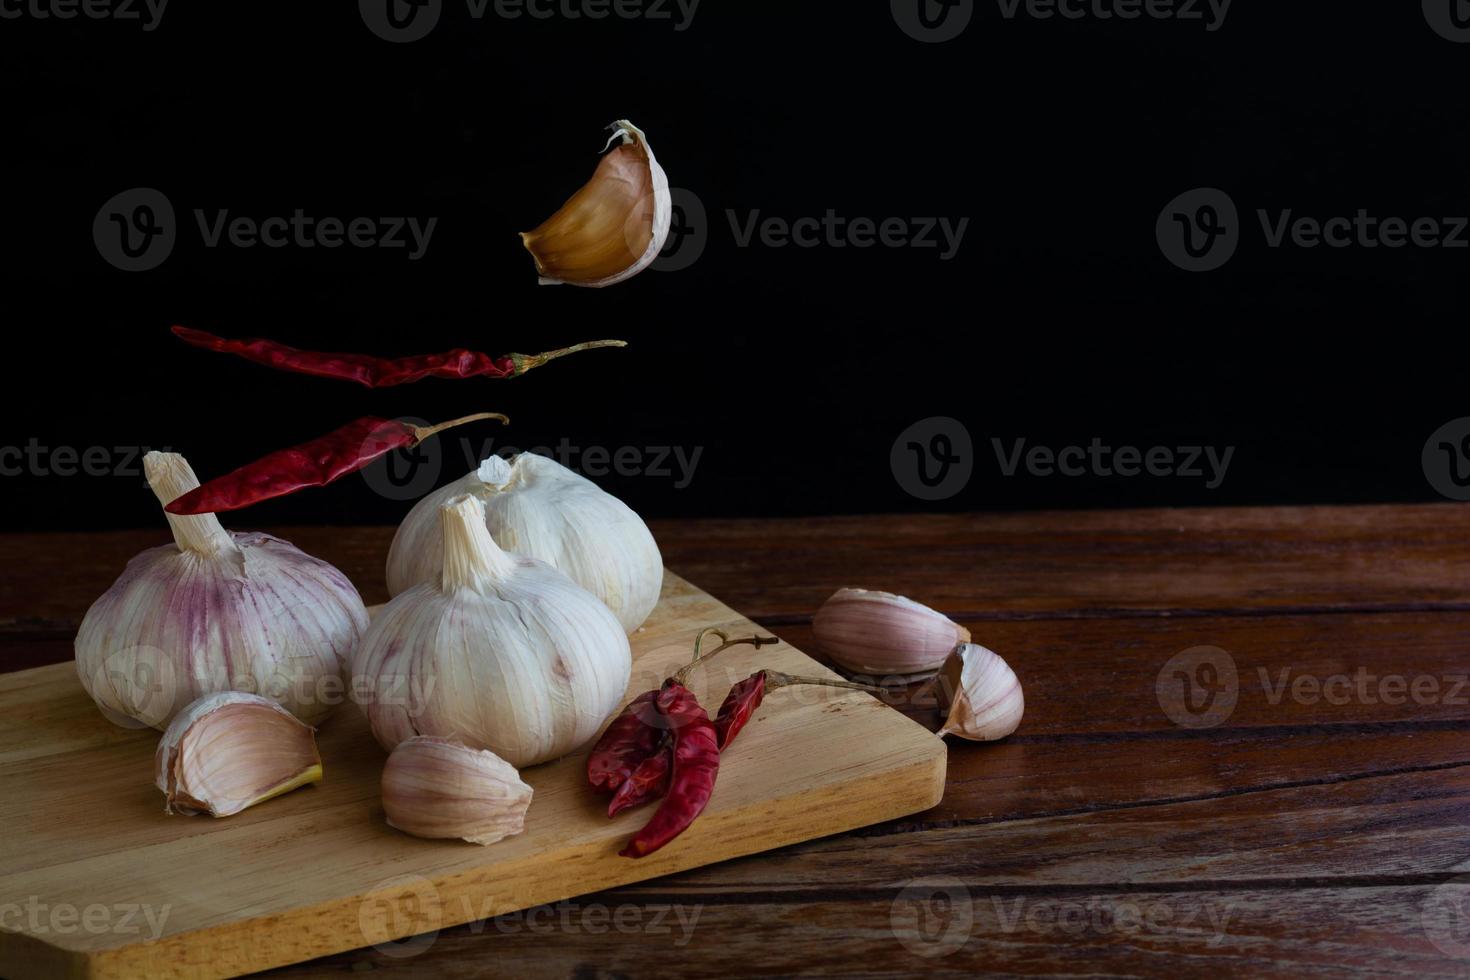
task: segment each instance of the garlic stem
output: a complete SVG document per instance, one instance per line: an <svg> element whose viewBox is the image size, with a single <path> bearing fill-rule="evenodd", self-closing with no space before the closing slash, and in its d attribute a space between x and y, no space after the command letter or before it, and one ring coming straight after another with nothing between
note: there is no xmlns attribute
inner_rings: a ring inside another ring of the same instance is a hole
<svg viewBox="0 0 1470 980"><path fill-rule="evenodd" d="M222 552L232 552L238 550L232 538L222 526L214 513L181 516L164 512L179 549L207 557L212 557ZM164 507L180 496L200 485L197 477L185 458L181 454L152 451L143 458L146 479Z"/></svg>
<svg viewBox="0 0 1470 980"><path fill-rule="evenodd" d="M483 594L497 582L507 577L514 571L514 560L497 545L486 527L483 504L474 495L462 494L445 503L441 511L445 553L442 580L445 593L464 587Z"/></svg>

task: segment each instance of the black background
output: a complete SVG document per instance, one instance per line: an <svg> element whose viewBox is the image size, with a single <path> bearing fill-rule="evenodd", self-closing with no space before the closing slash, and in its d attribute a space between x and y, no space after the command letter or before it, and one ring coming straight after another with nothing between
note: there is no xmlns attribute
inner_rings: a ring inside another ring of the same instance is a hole
<svg viewBox="0 0 1470 980"><path fill-rule="evenodd" d="M1464 86L1470 49L1437 36L1417 4L1235 3L1218 31L1201 21L1008 18L989 0L957 40L924 45L900 31L887 4L702 2L692 20L473 19L453 0L428 38L392 45L370 33L354 4L172 4L151 33L134 20L0 19L0 75L6 83L4 268L8 446L173 447L207 477L365 414L442 419L485 408L509 413L514 426L467 431L474 444L703 448L689 486L655 475L599 479L649 517L1436 499L1419 461L1428 434L1467 411L1462 360L1467 249L1267 248L1254 212L1420 218L1470 214ZM708 210L708 247L689 269L645 274L607 290L540 287L515 232L535 226L592 173L608 122L625 115L644 128L673 185L694 191ZM263 335L306 347L407 355L458 346L525 353L599 337L626 338L628 350L582 354L514 381L434 381L384 390L284 374L183 346L166 330L175 321L230 336ZM203 248L192 210L240 215L437 216L426 256L409 262L403 249ZM1113 445L1236 447L1225 482L1213 490L1190 478L1001 476L991 438L1060 447L1096 438ZM970 218L959 255L942 262L937 249L737 247L727 216L821 217L830 208L843 217ZM159 513L136 474L94 477L32 473L4 478L6 528L154 526ZM1155 218L1174 195L1202 185L1225 189L1240 210L1244 240L1224 268L1189 274L1166 261L1155 238ZM975 441L975 475L962 493L938 503L910 497L891 472L888 451L903 428L932 415L958 418ZM179 243L156 270L123 273L100 257L90 229L105 200L133 186L163 190L178 213ZM407 508L356 478L237 514L230 526L396 521ZM448 442L441 482L465 470L462 442Z"/></svg>

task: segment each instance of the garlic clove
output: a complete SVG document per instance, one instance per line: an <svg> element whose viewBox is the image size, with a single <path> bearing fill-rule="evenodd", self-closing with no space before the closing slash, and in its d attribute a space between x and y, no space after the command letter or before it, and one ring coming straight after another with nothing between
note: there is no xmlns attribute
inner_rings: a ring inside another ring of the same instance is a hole
<svg viewBox="0 0 1470 980"><path fill-rule="evenodd" d="M936 611L909 598L882 591L844 588L834 593L817 612L812 626L820 648L837 663L851 671L873 675L908 675L932 672L942 664L956 645L971 640L969 631Z"/></svg>
<svg viewBox="0 0 1470 980"><path fill-rule="evenodd" d="M177 715L160 740L155 759L155 783L166 795L166 812L190 815L206 813L216 817L228 816L299 787L322 780L322 767L314 736L314 729L268 698L244 692L219 692L196 700Z"/></svg>
<svg viewBox="0 0 1470 980"><path fill-rule="evenodd" d="M605 287L632 277L649 265L664 247L673 213L668 181L642 131L624 118L607 127L615 131L607 144L620 140L621 144L603 156L591 179L536 229L520 234L524 245L534 258L541 284L567 284L590 287Z"/></svg>
<svg viewBox="0 0 1470 980"><path fill-rule="evenodd" d="M473 749L448 738L417 736L400 743L389 756L381 780L382 801L389 825L412 835L427 838L459 838L482 846L521 833L534 790L521 780L516 769L490 751Z"/></svg>
<svg viewBox="0 0 1470 980"><path fill-rule="evenodd" d="M1003 738L1016 731L1024 712L1024 695L1018 678L1009 665L991 650L974 643L962 643L957 646L931 682L931 688L946 719L938 734L952 733L969 740L986 741Z"/></svg>

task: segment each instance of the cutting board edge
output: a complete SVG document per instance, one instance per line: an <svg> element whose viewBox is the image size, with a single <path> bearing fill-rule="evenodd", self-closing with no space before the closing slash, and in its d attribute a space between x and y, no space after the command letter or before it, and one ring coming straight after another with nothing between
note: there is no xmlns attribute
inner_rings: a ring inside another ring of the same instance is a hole
<svg viewBox="0 0 1470 980"><path fill-rule="evenodd" d="M250 920L173 935L155 942L126 944L106 949L70 950L24 932L0 931L0 971L16 980L62 977L102 980L136 977L230 977L291 965L372 945L360 930L362 905L371 900L394 902L413 897L412 908L421 909L421 895L412 887L384 893L354 896L300 909L296 916L311 923L309 946L272 944L264 951L282 950L279 954L260 957L261 946L249 942ZM930 752L885 772L890 791L879 796L854 783L842 784L842 789L788 817L813 811L848 818L827 823L791 821L792 832L772 837L770 825L762 826L763 834L715 848L715 856L692 867L679 867L677 845L672 845L653 859L630 859L614 866L634 873L583 878L586 886L568 894L537 895L535 900L488 907L493 916L617 888L850 831L919 812L938 804L943 796L947 767L947 746L934 736ZM418 876L433 886L441 902L468 911L487 909L474 874L463 873L444 877ZM421 920L387 938L393 941L463 925L486 916L452 913ZM571 864L596 854L598 847L589 845L581 851L556 856L552 864ZM189 961L197 962L203 952L214 969L199 971ZM528 857L524 863L546 869L545 856ZM831 806L860 802L869 808L864 811ZM735 822L738 815L731 812L722 822ZM498 875L516 870L497 866ZM895 720L912 721L895 712Z"/></svg>

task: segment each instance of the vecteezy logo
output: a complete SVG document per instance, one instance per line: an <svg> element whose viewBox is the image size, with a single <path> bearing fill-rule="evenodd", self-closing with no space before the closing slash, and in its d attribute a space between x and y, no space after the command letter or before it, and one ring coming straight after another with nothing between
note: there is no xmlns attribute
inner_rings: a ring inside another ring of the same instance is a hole
<svg viewBox="0 0 1470 980"><path fill-rule="evenodd" d="M1470 417L1461 417L1444 424L1429 437L1422 450L1421 461L1426 479L1437 492L1450 499L1470 502Z"/></svg>
<svg viewBox="0 0 1470 980"><path fill-rule="evenodd" d="M177 226L172 206L167 197L157 189L139 187L121 192L104 203L95 216L93 224L93 238L99 253L110 264L125 271L146 271L161 264L172 251L177 235Z"/></svg>
<svg viewBox="0 0 1470 980"><path fill-rule="evenodd" d="M409 958L424 952L433 945L444 922L443 903L438 889L430 880L418 875L407 874L380 881L359 905L359 927L362 938L377 951L393 958Z"/></svg>
<svg viewBox="0 0 1470 980"><path fill-rule="evenodd" d="M362 470L364 480L375 492L386 499L396 501L417 500L434 487L442 470L445 439L441 436L427 439L412 447L394 450L376 458ZM429 426L425 420L405 417L398 420L415 426ZM368 442L375 438L369 435Z"/></svg>
<svg viewBox="0 0 1470 980"><path fill-rule="evenodd" d="M1426 897L1420 911L1421 923L1426 936L1433 945L1449 956L1470 960L1470 879L1457 877L1439 885Z"/></svg>
<svg viewBox="0 0 1470 980"><path fill-rule="evenodd" d="M1229 718L1237 703L1239 690L1237 669L1233 658L1225 650L1212 646L1197 646L1178 653L1163 666L1156 679L1156 695L1161 708L1171 721L1182 727L1196 729L1216 727Z"/></svg>
<svg viewBox="0 0 1470 980"><path fill-rule="evenodd" d="M920 957L933 958L947 955L961 949L967 942L973 930L974 908L968 888L958 879L945 876L933 876L910 881L895 898L890 908L890 930L906 949Z"/></svg>
<svg viewBox="0 0 1470 980"><path fill-rule="evenodd" d="M934 501L950 498L960 492L969 482L974 467L974 455L971 437L964 425L951 417L931 417L913 424L899 434L890 451L890 465L896 481L907 492L918 499Z"/></svg>
<svg viewBox="0 0 1470 980"><path fill-rule="evenodd" d="M1458 43L1470 42L1470 3L1465 0L1422 0L1423 13L1428 24L1438 35L1450 41Z"/></svg>
<svg viewBox="0 0 1470 980"><path fill-rule="evenodd" d="M891 12L896 23L908 36L920 42L937 43L951 40L963 32L972 18L974 10L974 0L891 0Z"/></svg>
<svg viewBox="0 0 1470 980"><path fill-rule="evenodd" d="M373 34L386 41L394 43L405 43L419 40L428 35L435 27L442 12L442 0L359 0L359 9L363 22Z"/></svg>
<svg viewBox="0 0 1470 980"><path fill-rule="evenodd" d="M1194 272L1210 271L1223 265L1234 253L1242 235L1234 203L1228 195L1216 188L1198 188L1179 195L1168 203L1160 213L1156 222L1156 236L1161 251L1170 262L1182 269Z"/></svg>
<svg viewBox="0 0 1470 980"><path fill-rule="evenodd" d="M672 213L669 232L662 250L650 266L654 271L678 271L689 267L700 258L706 246L709 235L709 225L706 210L700 198L693 192L683 188L672 188L671 193Z"/></svg>

